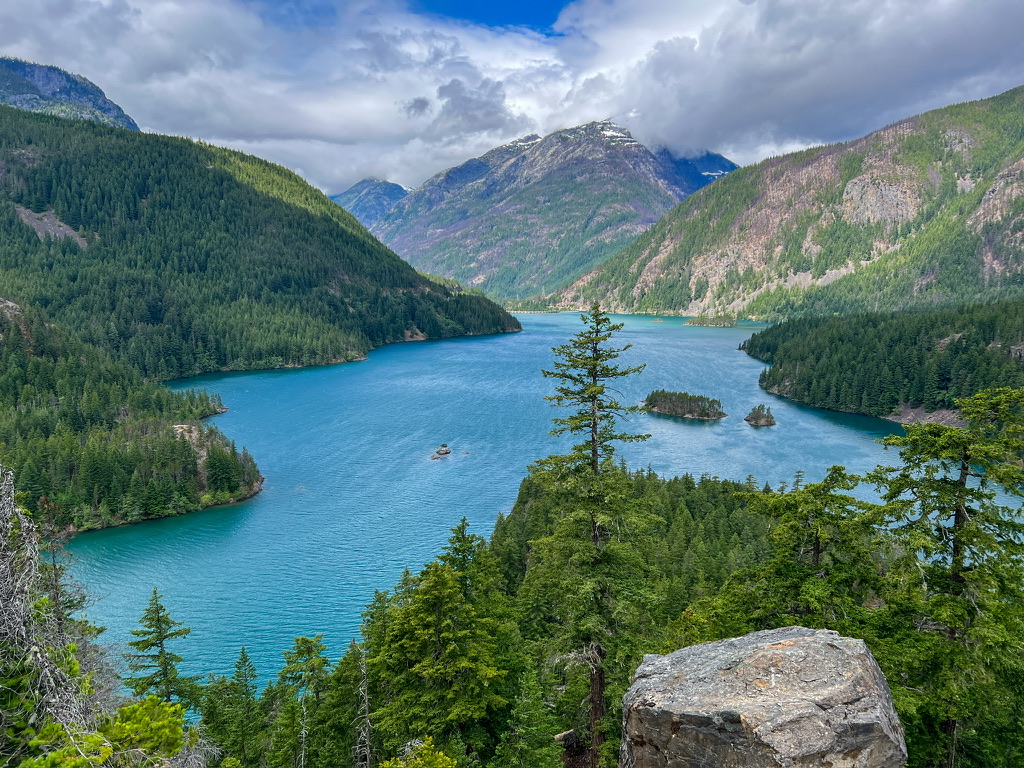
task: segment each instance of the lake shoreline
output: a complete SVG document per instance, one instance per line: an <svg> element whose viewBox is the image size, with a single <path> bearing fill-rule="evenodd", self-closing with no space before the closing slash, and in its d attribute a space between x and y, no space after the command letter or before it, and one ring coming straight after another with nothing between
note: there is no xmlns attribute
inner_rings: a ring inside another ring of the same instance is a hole
<svg viewBox="0 0 1024 768"><path fill-rule="evenodd" d="M391 589L407 567L414 571L437 555L463 516L477 535L489 536L498 515L510 512L530 462L567 451L575 440L550 436L552 417L565 415L545 401L554 385L539 372L552 369L553 350L582 328L576 312L522 315L524 332L446 339L430 345L394 343L375 349L364 365L311 366L300 369L214 373L167 384L172 389L206 388L229 408L213 422L228 438L257 456L265 482L260 493L245 502L78 535L68 545L75 557L74 574L92 594L108 596L88 610L90 620L107 627L107 641L126 643L156 584L174 616L192 628L181 674L231 674L242 641L260 672L275 670L296 636L323 633L331 655L340 655L359 631L363 612L376 591ZM890 422L823 411L779 399L770 403L780 426L755 431L737 417L710 422L642 413L632 415L624 430L653 435L647 442L625 444L615 454L633 468L649 468L662 477L717 475L742 482L749 474L776 487L800 469L813 479L838 462L858 473L880 464L884 452L874 439L892 433ZM652 322L652 316L618 316L617 346L633 345L619 360L625 367L647 363L645 371L620 383L621 402L638 403L654 389L715 392L729 414L745 414L766 396L757 383L762 364L735 349L755 329L687 327L681 317ZM456 447L457 460L429 460L441 441Z"/></svg>

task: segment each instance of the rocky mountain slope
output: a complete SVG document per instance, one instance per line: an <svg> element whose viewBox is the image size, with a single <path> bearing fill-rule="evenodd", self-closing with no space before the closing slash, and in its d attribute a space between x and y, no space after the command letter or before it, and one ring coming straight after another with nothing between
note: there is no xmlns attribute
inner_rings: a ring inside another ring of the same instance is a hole
<svg viewBox="0 0 1024 768"><path fill-rule="evenodd" d="M402 186L389 181L371 178L367 178L360 181L339 195L334 195L329 198L347 210L368 228L373 226L391 210L397 202L406 196L409 190Z"/></svg>
<svg viewBox="0 0 1024 768"><path fill-rule="evenodd" d="M9 57L0 57L0 103L20 109L71 118L84 119L138 131L138 126L118 105L108 99L100 88L83 76L70 73L55 66L36 64Z"/></svg>
<svg viewBox="0 0 1024 768"><path fill-rule="evenodd" d="M655 153L632 138L629 132L606 120L564 130L542 137L533 134L437 174L397 203L387 215L370 228L373 233L419 270L455 278L500 298L522 298L565 285L636 238L681 199L737 166L721 156L710 154L699 157L699 166L663 151Z"/></svg>
<svg viewBox="0 0 1024 768"><path fill-rule="evenodd" d="M719 311L742 312L761 318L941 305L1019 295L1024 289L1024 93L1024 86L987 100L955 105L904 120L856 141L804 150L743 168L685 200L634 243L573 284L547 298L554 307L583 307L595 300L614 311L694 314Z"/></svg>

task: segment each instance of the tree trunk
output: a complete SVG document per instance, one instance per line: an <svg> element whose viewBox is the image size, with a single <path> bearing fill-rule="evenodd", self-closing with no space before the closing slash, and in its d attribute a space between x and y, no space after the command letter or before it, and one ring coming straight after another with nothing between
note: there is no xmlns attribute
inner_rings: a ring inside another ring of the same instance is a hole
<svg viewBox="0 0 1024 768"><path fill-rule="evenodd" d="M954 768L956 761L956 756L958 737L958 731L959 721L956 719L942 721L941 728L943 732L947 737L946 754L944 764L945 768Z"/></svg>
<svg viewBox="0 0 1024 768"><path fill-rule="evenodd" d="M600 748L604 742L604 734L600 731L601 723L606 713L605 700L605 692L606 684L603 663L606 653L605 649L599 644L593 643L590 649L591 660L590 671L589 716L590 745L588 765L592 768L598 768L599 762Z"/></svg>

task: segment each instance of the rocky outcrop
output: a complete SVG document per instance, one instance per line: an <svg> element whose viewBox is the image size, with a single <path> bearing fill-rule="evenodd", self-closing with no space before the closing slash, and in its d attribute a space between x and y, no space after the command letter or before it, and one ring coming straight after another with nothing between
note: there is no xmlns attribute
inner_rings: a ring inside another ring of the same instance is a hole
<svg viewBox="0 0 1024 768"><path fill-rule="evenodd" d="M430 457L432 460L436 460L446 458L453 452L445 442Z"/></svg>
<svg viewBox="0 0 1024 768"><path fill-rule="evenodd" d="M34 230L41 240L52 239L70 239L74 241L84 250L88 247L87 241L72 228L58 219L52 210L48 210L43 213L35 213L21 206L15 205L15 209L20 219Z"/></svg>
<svg viewBox="0 0 1024 768"><path fill-rule="evenodd" d="M827 766L831 768L900 768L907 759L903 730L894 709L888 686L875 660L861 640L843 637L834 631L789 627L686 648L665 656L646 656L624 700L624 731L620 765L624 768L787 768Z"/></svg>
<svg viewBox="0 0 1024 768"><path fill-rule="evenodd" d="M951 409L939 409L928 411L922 407L913 407L903 404L895 412L884 417L887 420L906 425L918 423L935 423L955 427L964 427L968 424L962 417L959 411Z"/></svg>
<svg viewBox="0 0 1024 768"><path fill-rule="evenodd" d="M408 191L405 187L386 180L368 178L360 181L339 195L334 195L329 198L351 212L366 228L372 227L392 209L396 203L407 195Z"/></svg>
<svg viewBox="0 0 1024 768"><path fill-rule="evenodd" d="M116 104L108 99L100 88L86 78L51 65L36 64L11 57L0 57L0 103L24 110L77 119L86 119L135 131L139 130L137 124Z"/></svg>
<svg viewBox="0 0 1024 768"><path fill-rule="evenodd" d="M846 186L843 193L842 213L845 219L856 224L872 224L880 222L889 225L901 224L916 218L920 202L920 194L912 183L896 184L883 181L868 174L851 180Z"/></svg>

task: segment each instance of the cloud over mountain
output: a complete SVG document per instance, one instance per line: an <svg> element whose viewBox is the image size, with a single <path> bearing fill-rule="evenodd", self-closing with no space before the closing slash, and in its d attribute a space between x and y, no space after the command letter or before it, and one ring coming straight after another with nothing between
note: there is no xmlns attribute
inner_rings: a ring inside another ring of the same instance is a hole
<svg viewBox="0 0 1024 768"><path fill-rule="evenodd" d="M1016 0L989 0L982 9L967 0L870 2L866 0L725 0L681 3L664 0L577 0L565 6L549 35L521 27L502 28L417 13L398 0L324 0L272 3L245 0L39 0L0 8L0 53L57 65L91 78L147 130L193 136L260 154L289 165L329 192L337 192L363 176L382 176L413 186L430 174L525 133L546 132L610 116L628 126L640 140L681 151L709 148L743 161L810 144L851 138L900 117L957 100L980 98L1024 82L1024 50L1016 39L1024 24L1024 6Z"/></svg>

